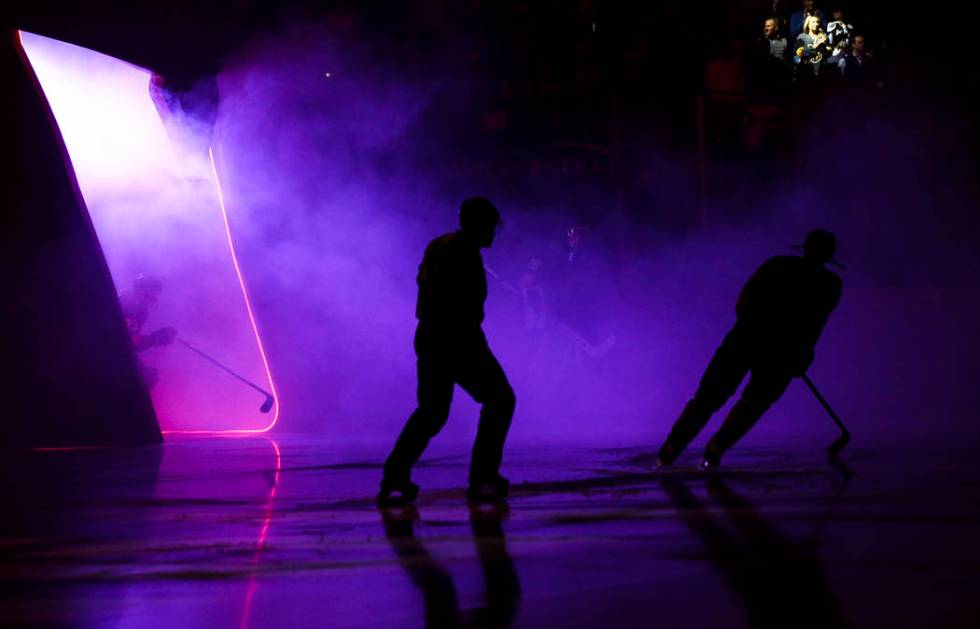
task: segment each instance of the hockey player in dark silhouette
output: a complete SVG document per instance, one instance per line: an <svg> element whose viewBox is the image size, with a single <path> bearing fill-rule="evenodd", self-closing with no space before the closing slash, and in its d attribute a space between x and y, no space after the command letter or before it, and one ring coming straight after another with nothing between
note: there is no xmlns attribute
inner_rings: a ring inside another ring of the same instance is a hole
<svg viewBox="0 0 980 629"><path fill-rule="evenodd" d="M176 337L176 330L171 327L163 327L149 333L144 333L143 328L152 311L156 308L163 285L158 279L140 274L134 279L132 291L120 293L119 298L123 313L135 351L141 353L152 348L170 345ZM158 378L156 369L145 364L142 359L137 358L139 368L148 389L153 387Z"/></svg>
<svg viewBox="0 0 980 629"><path fill-rule="evenodd" d="M709 441L705 449L702 467L707 469L718 465L723 454L748 432L773 403L781 397L793 378L804 374L812 361L814 348L828 317L840 300L842 282L838 276L823 266L831 260L836 248L836 237L826 230L813 230L807 236L802 249L803 256L776 256L765 262L751 277L742 290L736 306L737 322L726 336L708 366L692 399L688 402L658 454L657 467L670 465L704 427L713 413L719 410L734 393L746 374L751 372L750 380L719 430Z"/></svg>
<svg viewBox="0 0 980 629"><path fill-rule="evenodd" d="M487 290L486 276L480 250L492 246L500 220L499 212L488 199L476 197L463 201L459 213L459 229L433 240L426 248L417 279L419 288L416 312L418 323L414 344L417 356L418 406L409 418L384 466L384 473L378 498L379 503L413 501L419 489L410 479L411 470L432 438L442 429L448 417L456 383L482 405L469 475L469 499L492 500L507 496L510 484L499 472L504 444L516 403L515 396L504 372L489 347L481 327Z"/></svg>

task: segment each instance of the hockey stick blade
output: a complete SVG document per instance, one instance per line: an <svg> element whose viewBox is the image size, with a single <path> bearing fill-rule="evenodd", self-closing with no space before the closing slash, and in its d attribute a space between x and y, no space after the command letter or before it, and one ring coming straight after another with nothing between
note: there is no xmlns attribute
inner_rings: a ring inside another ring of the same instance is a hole
<svg viewBox="0 0 980 629"><path fill-rule="evenodd" d="M267 395L266 399L260 408L261 413L268 413L272 408L274 403L274 399L272 395Z"/></svg>
<svg viewBox="0 0 980 629"><path fill-rule="evenodd" d="M829 458L837 458L842 450L847 446L850 440L850 433L843 433L839 438L829 445L826 451Z"/></svg>

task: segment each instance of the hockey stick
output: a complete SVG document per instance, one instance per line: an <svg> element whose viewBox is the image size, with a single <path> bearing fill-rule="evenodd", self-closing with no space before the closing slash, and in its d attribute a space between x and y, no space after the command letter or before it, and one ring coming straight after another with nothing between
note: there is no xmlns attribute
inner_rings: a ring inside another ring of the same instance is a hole
<svg viewBox="0 0 980 629"><path fill-rule="evenodd" d="M263 389L232 370L209 355L180 338L176 340L189 349L252 388L267 396L260 409L261 413L266 413L270 411L274 403L274 399L273 395Z"/></svg>
<svg viewBox="0 0 980 629"><path fill-rule="evenodd" d="M849 442L850 438L850 433L831 407L807 375L803 374L802 379L821 405L841 431L841 436L828 446L826 451L829 458L835 459Z"/></svg>
<svg viewBox="0 0 980 629"><path fill-rule="evenodd" d="M569 336L579 349L591 358L595 359L600 358L609 352L614 346L616 342L616 336L610 333L602 342L597 345L592 344L584 338L570 326L560 321L553 321L556 328L566 335ZM484 265L485 270L488 275L498 281L506 290L515 295L524 299L523 292L515 287L496 273L493 269L486 265Z"/></svg>

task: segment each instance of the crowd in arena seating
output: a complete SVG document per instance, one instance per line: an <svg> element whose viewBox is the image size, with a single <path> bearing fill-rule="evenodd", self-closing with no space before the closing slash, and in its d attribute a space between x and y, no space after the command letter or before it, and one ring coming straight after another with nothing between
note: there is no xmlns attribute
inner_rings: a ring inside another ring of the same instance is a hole
<svg viewBox="0 0 980 629"><path fill-rule="evenodd" d="M329 19L330 32L355 46L370 39L372 54L387 53L400 64L400 75L428 78L438 73L441 85L452 86L444 116L427 132L434 138L444 135L447 145L481 146L464 160L451 160L452 177L497 177L501 182L551 180L633 188L621 191L626 205L660 208L662 220L682 223L695 213L676 208L676 198L695 185L724 195L743 179L789 177L808 150L806 138L815 125L846 123L845 117L872 112L905 82L908 46L889 48L895 17L883 0L663 0L631 3L614 0L546 0L502 2L421 0L402 4L394 15L391 6L350 2L352 19ZM685 171L682 164L698 165Z"/></svg>
<svg viewBox="0 0 980 629"><path fill-rule="evenodd" d="M723 101L742 96L750 102L780 103L785 101L795 89L811 90L820 87L879 88L883 86L883 77L875 54L869 44L868 37L849 20L843 10L835 8L826 14L811 0L803 0L800 9L790 14L775 11L757 24L759 36L752 41L738 40L720 54L706 63L705 89L713 101ZM774 2L777 11L781 3Z"/></svg>
<svg viewBox="0 0 980 629"><path fill-rule="evenodd" d="M788 10L783 2L776 0L766 10L754 13L750 34L734 39L721 47L705 64L704 89L706 100L705 124L710 148L741 151L763 155L784 154L792 140L793 132L829 95L841 95L854 102L854 108L864 107L885 87L885 75L863 25L856 26L844 9L834 7L825 12L814 0L803 0Z"/></svg>
<svg viewBox="0 0 980 629"><path fill-rule="evenodd" d="M813 0L804 0L800 9L787 17L777 13L766 18L761 28L762 33L756 53L773 68L762 75L767 78L785 75L798 82L807 82L821 77L827 80L842 80L849 85L867 87L880 85L881 79L877 73L876 59L868 46L866 36L850 22L842 9L835 8L826 15L818 8Z"/></svg>

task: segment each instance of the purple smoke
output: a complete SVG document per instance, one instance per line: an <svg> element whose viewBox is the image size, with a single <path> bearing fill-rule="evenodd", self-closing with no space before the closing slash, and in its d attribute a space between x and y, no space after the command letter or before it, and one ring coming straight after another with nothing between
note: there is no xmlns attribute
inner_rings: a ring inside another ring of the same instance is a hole
<svg viewBox="0 0 980 629"><path fill-rule="evenodd" d="M734 300L747 277L767 257L788 252L814 226L835 230L846 266L844 299L828 324L811 373L855 433L856 444L935 437L937 423L962 435L978 435L963 409L975 409L980 397L965 381L970 358L980 345L976 329L978 271L975 160L956 131L957 106L939 101L890 113L879 103L829 101L801 125L794 156L772 177L746 167L741 179L706 198L707 227L694 230L699 206L695 158L654 135L623 135L626 154L625 239L617 237L618 200L614 188L584 176L573 183L563 175L508 176L506 151L472 132L492 98L476 87L479 63L458 40L436 44L424 68L381 47L335 37L323 26L291 25L253 40L230 59L218 80L221 98L214 138L233 228L285 407L281 429L325 436L337 441L390 445L414 405L414 357L412 351L416 269L426 242L453 228L459 200L480 193L497 202L507 226L485 260L502 280L491 279L485 329L519 396L511 443L659 444L734 316ZM542 259L542 273L560 275L566 228L585 224L592 266L579 300L617 341L599 358L584 356L558 325L536 328L518 294L530 259ZM823 442L835 436L829 421L802 385L795 384L745 442ZM460 392L448 425L434 447L469 441L475 430L476 406ZM194 246L195 236L185 232L180 242L157 242L164 252ZM952 124L922 132L940 114ZM504 164L493 172L480 171L484 163Z"/></svg>

